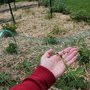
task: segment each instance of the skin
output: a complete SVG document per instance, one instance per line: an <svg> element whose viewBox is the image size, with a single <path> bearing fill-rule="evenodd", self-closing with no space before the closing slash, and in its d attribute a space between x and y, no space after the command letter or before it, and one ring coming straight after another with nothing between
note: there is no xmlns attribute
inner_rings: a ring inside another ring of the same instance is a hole
<svg viewBox="0 0 90 90"><path fill-rule="evenodd" d="M63 75L63 74L65 70L65 64L68 66L72 65L76 60L78 55L77 56L78 52L78 49L77 48L69 47L59 52L58 53L57 55L53 55L53 50L51 49L47 51L46 52L43 56L42 56L40 65L46 68L52 72L56 79L62 75Z"/></svg>

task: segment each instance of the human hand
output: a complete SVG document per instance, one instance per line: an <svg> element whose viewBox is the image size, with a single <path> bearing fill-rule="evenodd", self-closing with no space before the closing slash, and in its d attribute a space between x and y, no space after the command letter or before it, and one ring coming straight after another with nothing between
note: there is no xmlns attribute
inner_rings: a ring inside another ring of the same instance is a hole
<svg viewBox="0 0 90 90"><path fill-rule="evenodd" d="M72 65L76 60L77 59L77 55L78 51L77 48L69 47L65 49L57 53L59 54L55 55L51 55L53 54L53 50L51 49L46 52L42 57L41 60L41 64L40 65L46 68L51 71L56 78L57 78L63 74L65 70L65 64L68 66ZM63 61L62 59L63 57Z"/></svg>

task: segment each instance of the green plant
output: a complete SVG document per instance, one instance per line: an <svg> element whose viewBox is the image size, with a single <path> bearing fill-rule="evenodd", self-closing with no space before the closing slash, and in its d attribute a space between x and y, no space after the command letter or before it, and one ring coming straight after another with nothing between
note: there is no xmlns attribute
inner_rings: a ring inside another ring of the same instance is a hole
<svg viewBox="0 0 90 90"><path fill-rule="evenodd" d="M12 54L16 53L17 55L17 45L13 43L9 43L9 45L6 49L6 52Z"/></svg>
<svg viewBox="0 0 90 90"><path fill-rule="evenodd" d="M4 72L0 72L0 85L3 85L1 86L6 85L10 82L8 82L10 78L10 75Z"/></svg>
<svg viewBox="0 0 90 90"><path fill-rule="evenodd" d="M44 38L44 42L47 44L57 44L58 43L56 38L52 36L48 35L50 36L48 36Z"/></svg>
<svg viewBox="0 0 90 90"><path fill-rule="evenodd" d="M52 6L51 9L52 7L52 12L61 12L65 14L69 14L69 12L65 4L65 1L63 0L52 0L52 4L51 2ZM42 2L44 6L48 6L49 8L49 0L42 0Z"/></svg>
<svg viewBox="0 0 90 90"><path fill-rule="evenodd" d="M8 31L12 32L13 35L16 35L17 34L16 29L16 25L11 25L13 24L9 25L11 24L6 24L2 26L2 29L5 30L10 30ZM9 32L5 32L4 35L6 37L11 37L12 36Z"/></svg>
<svg viewBox="0 0 90 90"><path fill-rule="evenodd" d="M66 10L65 4L63 0L53 0L53 4L52 2L53 6L52 4L52 10L55 12L64 12L65 14Z"/></svg>
<svg viewBox="0 0 90 90"><path fill-rule="evenodd" d="M85 81L83 76L84 74L84 70L80 67L78 68L74 71L70 71L65 74L57 81L55 85L57 88L61 88L63 90L73 90L75 88L79 89L78 88L86 89L86 86Z"/></svg>

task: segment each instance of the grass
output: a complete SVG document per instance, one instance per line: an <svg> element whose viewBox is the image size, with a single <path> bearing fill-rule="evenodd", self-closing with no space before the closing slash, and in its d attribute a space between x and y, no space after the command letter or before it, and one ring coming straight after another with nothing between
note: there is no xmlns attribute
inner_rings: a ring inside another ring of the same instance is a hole
<svg viewBox="0 0 90 90"><path fill-rule="evenodd" d="M56 83L55 85L57 88L61 88L63 90L73 90L73 88L77 89L78 90L80 88L83 90L88 90L88 81L87 83L84 79L84 75L85 73L83 68L79 67L75 70L72 70L63 75Z"/></svg>
<svg viewBox="0 0 90 90"><path fill-rule="evenodd" d="M83 9L83 10L87 11L87 15L89 15L90 17L90 0L65 0L68 10L69 8L72 13L73 13Z"/></svg>
<svg viewBox="0 0 90 90"><path fill-rule="evenodd" d="M74 19L78 21L83 21L81 20L88 22L90 22L90 0L52 0L52 11L55 12L60 12L64 14L70 14L72 19ZM49 5L49 4L48 0L41 0L43 1L43 5L45 6Z"/></svg>
<svg viewBox="0 0 90 90"><path fill-rule="evenodd" d="M70 12L73 17L77 20L82 21L80 20L87 21L90 20L90 0L65 0L65 3L67 8ZM80 19L80 18L81 18L82 19ZM89 20L87 20L87 19L88 19Z"/></svg>
<svg viewBox="0 0 90 90"><path fill-rule="evenodd" d="M19 80L17 79L13 79L11 75L9 73L1 72L0 73L0 88L2 86L3 88L8 87L14 86L15 84L19 82ZM8 89L4 89L2 90L6 90ZM1 90L2 89L0 89L0 90Z"/></svg>
<svg viewBox="0 0 90 90"><path fill-rule="evenodd" d="M24 72L25 76L33 74L32 73L34 68L32 67L32 63L29 61L25 60L21 63L20 63L16 66L17 70L20 70Z"/></svg>

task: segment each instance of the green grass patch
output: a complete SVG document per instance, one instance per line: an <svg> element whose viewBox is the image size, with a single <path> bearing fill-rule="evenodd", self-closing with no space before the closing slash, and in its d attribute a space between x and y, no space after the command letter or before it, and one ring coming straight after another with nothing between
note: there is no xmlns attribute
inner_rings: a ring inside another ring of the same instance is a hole
<svg viewBox="0 0 90 90"><path fill-rule="evenodd" d="M1 72L0 73L0 86L2 86L4 88L7 86L9 87L13 86L19 82L21 81L18 79L13 79L11 75L9 73ZM6 88L5 90L7 90ZM4 90L4 89L3 89L3 90Z"/></svg>
<svg viewBox="0 0 90 90"><path fill-rule="evenodd" d="M83 68L80 67L78 68L77 69L72 71L72 70L69 71L61 77L60 78L56 83L55 85L56 87L61 89L64 90L73 90L73 88L77 89L78 90L80 87L82 90L86 89L84 90L88 90L87 84L88 86L87 82L88 84L88 82L84 80L84 75L85 73Z"/></svg>
<svg viewBox="0 0 90 90"><path fill-rule="evenodd" d="M71 18L76 20L79 21L83 21L90 22L90 0L52 0L52 7L51 7L53 12L60 12L66 14L71 14ZM49 6L49 1L47 0L42 0L43 5L45 6Z"/></svg>
<svg viewBox="0 0 90 90"><path fill-rule="evenodd" d="M56 38L50 35L48 35L48 36L44 38L44 42L47 44L53 44L51 45L56 44L58 43L58 42Z"/></svg>

